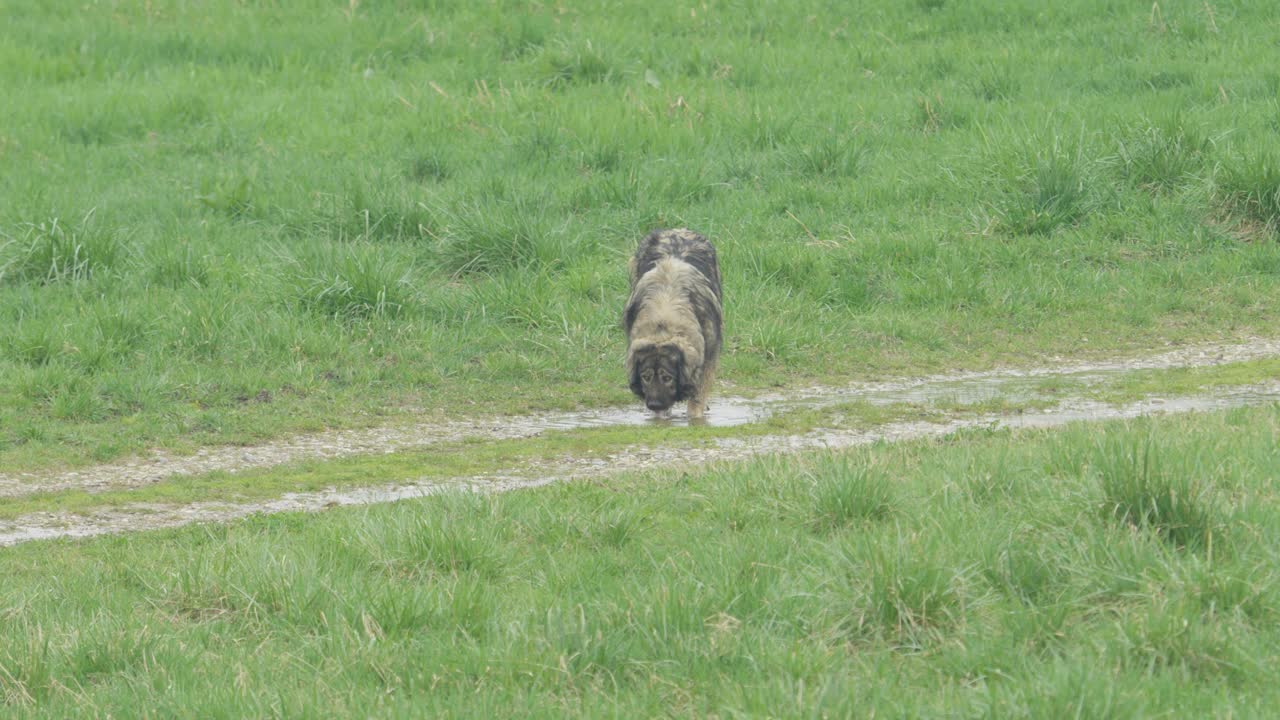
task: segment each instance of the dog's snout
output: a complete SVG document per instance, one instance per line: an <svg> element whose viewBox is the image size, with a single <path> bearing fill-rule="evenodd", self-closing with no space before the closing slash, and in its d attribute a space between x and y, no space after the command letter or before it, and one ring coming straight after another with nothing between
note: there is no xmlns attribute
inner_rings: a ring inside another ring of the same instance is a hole
<svg viewBox="0 0 1280 720"><path fill-rule="evenodd" d="M659 401L647 401L646 404L647 408L655 412L661 412L667 409L668 406Z"/></svg>

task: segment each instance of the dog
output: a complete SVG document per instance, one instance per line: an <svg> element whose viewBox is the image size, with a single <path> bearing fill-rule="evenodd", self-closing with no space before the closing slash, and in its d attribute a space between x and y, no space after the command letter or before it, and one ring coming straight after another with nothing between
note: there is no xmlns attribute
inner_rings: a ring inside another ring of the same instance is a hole
<svg viewBox="0 0 1280 720"><path fill-rule="evenodd" d="M697 420L703 417L722 346L722 301L721 280L715 248L704 236L684 228L653 231L641 241L630 263L630 295L622 315L628 341L625 365L631 391L644 400L646 407L660 417L676 403L687 400L688 418Z"/></svg>

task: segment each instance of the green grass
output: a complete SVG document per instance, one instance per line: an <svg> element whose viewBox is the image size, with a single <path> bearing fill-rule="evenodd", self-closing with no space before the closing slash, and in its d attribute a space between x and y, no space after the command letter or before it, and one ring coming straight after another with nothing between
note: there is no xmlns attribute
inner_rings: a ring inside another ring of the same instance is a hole
<svg viewBox="0 0 1280 720"><path fill-rule="evenodd" d="M1280 360L1274 359L1260 360L1197 368L1179 368L1159 370L1142 370L1130 371L1105 380L1081 394L1112 402L1122 402L1149 396L1168 396L1189 395L1274 381L1280 377Z"/></svg>
<svg viewBox="0 0 1280 720"><path fill-rule="evenodd" d="M982 367L1054 354L1120 354L1150 344L1272 333L1280 304L1275 158L1280 155L1272 17L1263 6L1182 1L1139 7L1092 0L1057 3L878 2L856 7L818 0L791 5L643 3L334 3L303 0L272 4L156 2L138 4L8 3L0 46L0 172L0 469L77 465L163 447L179 452L323 427L367 425L419 410L475 413L612 404L629 400L619 372L626 254L652 226L689 225L708 233L722 250L728 334L722 377L745 391L780 384Z"/></svg>
<svg viewBox="0 0 1280 720"><path fill-rule="evenodd" d="M407 715L576 717L676 715L765 716L1262 717L1279 699L1271 670L1280 659L1280 574L1275 563L1280 526L1274 476L1280 465L1280 406L1217 413L1019 433L974 431L939 440L717 466L706 471L652 473L487 497L458 495L310 515L287 515L79 542L34 543L0 550L0 703L14 717L313 715L392 717Z"/></svg>
<svg viewBox="0 0 1280 720"><path fill-rule="evenodd" d="M0 6L0 471L72 466L162 447L178 452L308 430L381 423L424 412L469 415L628 402L620 372L626 255L653 226L692 225L717 241L725 273L728 344L721 377L746 394L769 387L1137 351L1145 345L1272 334L1280 315L1280 113L1274 16L1263 3L969 2L775 3L577 2L4 3ZM1280 519L1275 490L1280 412L1273 407L1041 432L966 431L941 440L598 480L492 497L456 496L76 542L33 543L0 551L0 714L22 717L462 716L960 716L1037 717L1264 716L1277 705ZM0 514L240 497L477 471L646 443L668 447L765 432L1044 404L996 399L972 406L840 407L736 429L610 428L168 481L143 490L11 497ZM1220 368L1132 373L1082 391L1108 401L1274 379L1275 360ZM1081 390L1067 378L1032 383L1041 394Z"/></svg>

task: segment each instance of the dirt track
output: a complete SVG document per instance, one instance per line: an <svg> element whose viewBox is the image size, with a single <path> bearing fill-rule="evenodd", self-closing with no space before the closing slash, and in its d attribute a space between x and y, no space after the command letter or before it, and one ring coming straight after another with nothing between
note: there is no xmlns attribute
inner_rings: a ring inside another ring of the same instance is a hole
<svg viewBox="0 0 1280 720"><path fill-rule="evenodd" d="M392 501L455 489L502 491L663 466L678 453L683 462L710 462L828 447L847 447L881 440L894 441L946 434L966 427L1048 427L1079 420L1103 420L1166 412L1187 412L1280 401L1280 381L1212 394L1150 400L1119 406L1068 399L1047 410L1006 415L990 414L942 421L893 423L870 430L851 428L829 429L798 435L773 435L721 440L707 447L629 447L602 460L567 457L494 475L429 482L404 477L398 484L350 490L287 494L272 501L246 504L201 503L184 506L138 505L86 515L38 513L0 523L0 545L58 537L77 537L231 519L255 513L321 509L332 506ZM96 492L140 487L176 476L266 467L304 460L387 453L472 437L495 439L529 437L554 429L651 423L641 408L628 408L460 421L442 421L300 436L258 446L213 448L189 457L172 457L157 453L150 457L56 474L0 475L0 497L73 490ZM1280 356L1280 340L1258 340L1242 344L1193 346L1139 357L1095 362L1068 362L1031 368L954 374L834 387L815 387L754 399L723 398L714 404L709 418L713 424L731 425L756 421L786 410L852 401L886 404L903 402L968 404L989 399L1028 399L1034 379L1063 376L1085 384L1135 370L1201 367Z"/></svg>

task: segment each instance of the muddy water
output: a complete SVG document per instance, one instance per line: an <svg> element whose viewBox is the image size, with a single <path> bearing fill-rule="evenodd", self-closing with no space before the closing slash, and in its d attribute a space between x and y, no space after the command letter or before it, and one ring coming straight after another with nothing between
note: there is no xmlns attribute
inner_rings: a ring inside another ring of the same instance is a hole
<svg viewBox="0 0 1280 720"><path fill-rule="evenodd" d="M628 447L604 459L568 457L489 475L454 478L446 481L413 481L387 486L288 494L268 502L251 504L199 503L180 507L142 506L120 511L104 511L85 516L62 513L38 513L11 521L0 521L0 545L63 537L81 537L235 519L258 513L322 510L329 507L390 502L453 491L502 492L670 466L677 460L683 467L720 461L739 460L761 455L793 453L817 449L839 449L879 442L893 442L946 435L967 428L1050 428L1074 422L1122 419L1157 414L1208 411L1280 402L1280 381L1205 395L1151 399L1119 406L1090 401L1068 401L1049 409L1009 414L990 414L938 422L897 422L871 429L827 429L799 435L777 435L721 439L707 446Z"/></svg>
<svg viewBox="0 0 1280 720"><path fill-rule="evenodd" d="M656 418L637 404L630 407L473 420L434 420L365 429L310 434L250 447L213 447L181 458L157 451L149 456L59 473L0 474L0 498L74 489L95 492L138 487L176 476L266 467L311 459L330 459L354 455L388 453L470 438L513 439L534 436L550 430L655 424L685 425L689 422L680 409L667 418ZM1000 399L1018 402L1036 399L1055 400L1038 394L1037 381L1049 377L1065 378L1086 385L1133 370L1201 367L1280 356L1280 340L1257 339L1241 344L1192 346L1133 358L1086 362L1059 362L1036 368L946 374L894 381L808 388L755 398L713 397L705 422L713 426L730 426L762 421L775 414L801 408L817 408L845 402L860 401L875 404L913 403L924 404L948 403L964 405Z"/></svg>
<svg viewBox="0 0 1280 720"><path fill-rule="evenodd" d="M593 411L567 413L538 417L525 417L518 420L519 424L534 432L615 426L688 426L691 422L683 410L675 409L660 417L638 405L634 407L615 408ZM737 426L763 420L783 409L785 399L781 396L771 396L767 398L747 399L732 397L713 400L711 405L702 421L691 421L695 423L719 427Z"/></svg>

